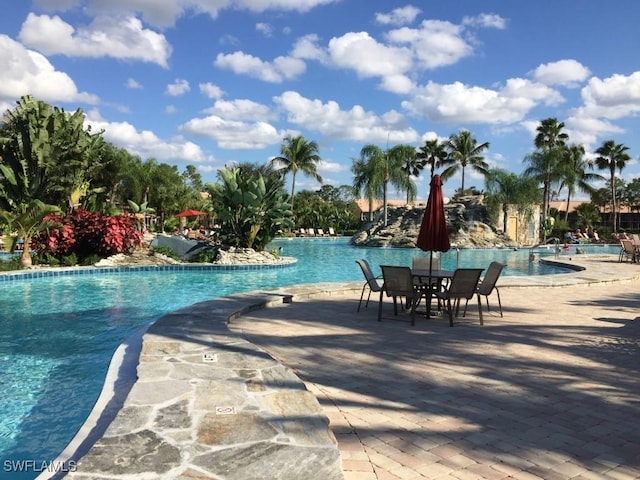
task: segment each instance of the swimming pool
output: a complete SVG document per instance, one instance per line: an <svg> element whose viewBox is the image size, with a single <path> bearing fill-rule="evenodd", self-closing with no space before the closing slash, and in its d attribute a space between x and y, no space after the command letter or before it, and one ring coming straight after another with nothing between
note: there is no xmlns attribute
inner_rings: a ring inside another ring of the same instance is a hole
<svg viewBox="0 0 640 480"><path fill-rule="evenodd" d="M282 255L295 257L300 260L293 266L269 269L198 271L146 271L133 273L65 276L3 281L0 290L0 379L3 388L0 392L0 459L50 461L67 445L86 418L101 390L109 360L119 344L136 331L165 313L205 300L234 293L296 284L335 281L360 281L363 277L354 259L367 258L377 273L381 264L410 265L413 255L428 255L413 249L357 248L349 246L346 239L277 239L269 248L282 249ZM442 256L443 268L452 269L458 266L486 267L491 260L507 263L505 275L529 275L564 271L529 262L527 250L504 250L450 251ZM11 478L35 478L33 474L12 474Z"/></svg>

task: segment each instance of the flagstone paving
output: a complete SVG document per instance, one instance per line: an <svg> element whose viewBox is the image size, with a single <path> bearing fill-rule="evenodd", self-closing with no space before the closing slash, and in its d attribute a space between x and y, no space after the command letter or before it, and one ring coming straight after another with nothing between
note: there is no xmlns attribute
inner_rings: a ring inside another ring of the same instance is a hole
<svg viewBox="0 0 640 480"><path fill-rule="evenodd" d="M616 257L584 257L571 262L587 269L573 274L526 278L502 277L499 282L504 319L494 309L485 315L485 326L478 325L477 306L473 301L465 318L457 318L452 329L445 318L419 319L412 328L404 312L395 318L391 301L385 301L382 322L377 322L377 298L356 314L362 283L310 285L227 297L205 302L163 317L145 333L136 380L116 418L68 478L231 479L546 479L640 479L640 323L639 308L640 264L618 263Z"/></svg>

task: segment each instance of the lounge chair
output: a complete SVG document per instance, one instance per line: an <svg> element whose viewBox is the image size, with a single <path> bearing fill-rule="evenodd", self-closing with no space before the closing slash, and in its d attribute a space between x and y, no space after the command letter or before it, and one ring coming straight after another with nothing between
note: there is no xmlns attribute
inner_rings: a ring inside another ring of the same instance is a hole
<svg viewBox="0 0 640 480"><path fill-rule="evenodd" d="M491 262L484 277L480 283L477 290L478 300L480 305L480 296L485 296L486 300L487 310L489 313L490 309L488 298L494 290L496 291L499 307L500 316L503 317L503 315L499 290L496 284L505 265L498 262Z"/></svg>
<svg viewBox="0 0 640 480"><path fill-rule="evenodd" d="M331 236L336 236L336 234L333 228L334 227L329 227L328 230L328 235Z"/></svg>
<svg viewBox="0 0 640 480"><path fill-rule="evenodd" d="M317 236L321 236L321 237L325 236L324 230L319 228L318 230L317 228Z"/></svg>
<svg viewBox="0 0 640 480"><path fill-rule="evenodd" d="M308 236L312 237L316 236L315 230L313 228L309 228L307 229L308 235Z"/></svg>
<svg viewBox="0 0 640 480"><path fill-rule="evenodd" d="M393 298L394 309L394 313L397 317L398 311L398 296L402 306L405 298L409 309L410 309L411 321L411 326L415 325L415 310L421 298L424 294L424 290L415 287L413 280L413 276L410 267L382 265L383 285L380 294L378 313L378 321L381 321L384 295Z"/></svg>
<svg viewBox="0 0 640 480"><path fill-rule="evenodd" d="M620 242L621 246L621 250L619 256L619 262L622 262L624 258L624 260L630 260L633 262L637 262L637 258L638 252L636 245L635 246L632 240L621 239Z"/></svg>
<svg viewBox="0 0 640 480"><path fill-rule="evenodd" d="M356 262L360 267L365 277L365 282L363 286L359 303L357 311L359 312L363 298L364 293L366 288L369 287L369 292L365 307L368 307L369 300L372 292L380 292L382 288L378 281L382 277L376 277L373 273L367 260L365 259L356 260Z"/></svg>
<svg viewBox="0 0 640 480"><path fill-rule="evenodd" d="M449 324L453 328L453 308L452 299L455 304L455 315L457 316L459 312L460 301L464 299L466 300L463 317L467 314L466 313L468 302L477 292L478 282L483 269L475 269L461 268L456 270L453 277L449 285L445 290L434 293L434 296L446 303L449 316ZM479 296L478 296L479 319L482 326L483 324L482 310Z"/></svg>

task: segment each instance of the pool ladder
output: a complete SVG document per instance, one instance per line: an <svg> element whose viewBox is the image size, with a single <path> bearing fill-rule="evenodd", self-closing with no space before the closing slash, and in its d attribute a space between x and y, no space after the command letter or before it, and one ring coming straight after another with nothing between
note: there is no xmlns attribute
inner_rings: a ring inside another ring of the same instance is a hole
<svg viewBox="0 0 640 480"><path fill-rule="evenodd" d="M529 261L530 263L539 261L539 252L534 250L542 246L547 245L554 244L554 258L558 260L561 250L560 243L560 239L557 237L552 237L543 242L544 243L539 243L529 248L530 253L529 256Z"/></svg>

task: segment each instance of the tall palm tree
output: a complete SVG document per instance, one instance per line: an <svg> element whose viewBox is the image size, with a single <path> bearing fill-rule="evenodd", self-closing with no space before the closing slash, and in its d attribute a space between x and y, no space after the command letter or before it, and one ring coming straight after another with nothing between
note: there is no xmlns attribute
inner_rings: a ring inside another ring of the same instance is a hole
<svg viewBox="0 0 640 480"><path fill-rule="evenodd" d="M430 178L433 178L435 169L436 169L445 164L448 155L445 144L436 139L432 140L427 140L423 146L418 149L417 157L425 163L422 165L430 165Z"/></svg>
<svg viewBox="0 0 640 480"><path fill-rule="evenodd" d="M586 193L591 193L593 189L589 182L603 180L602 176L594 173L590 173L585 170L593 168L593 164L584 159L585 149L583 145L572 144L564 149L564 153L560 167L561 171L560 174L562 186L567 189L567 201L565 215L565 221L567 221L569 213L570 203L572 197L578 189Z"/></svg>
<svg viewBox="0 0 640 480"><path fill-rule="evenodd" d="M280 151L281 155L272 159L270 163L276 166L282 166L281 172L284 175L292 173L291 202L291 209L293 209L296 175L299 172L310 176L322 184L322 178L317 172L317 166L321 159L318 144L314 141L308 141L301 135L294 137L288 136L284 138Z"/></svg>
<svg viewBox="0 0 640 480"><path fill-rule="evenodd" d="M487 191L487 201L489 205L495 205L501 208L503 216L503 232L507 234L509 207L514 208L520 215L532 215L532 205L538 202L540 195L537 181L533 178L519 175L500 169L493 169L488 171L485 180L485 184Z"/></svg>
<svg viewBox="0 0 640 480"><path fill-rule="evenodd" d="M468 166L485 176L488 169L488 165L480 154L489 148L489 142L479 144L470 132L466 130L462 130L457 134L451 135L449 139L445 142L445 147L448 152L448 157L445 163L449 165L442 173L442 178L445 180L451 178L460 168L462 172L461 192L464 192L465 180L465 169Z"/></svg>
<svg viewBox="0 0 640 480"><path fill-rule="evenodd" d="M369 181L370 183L369 187L374 193L374 197L378 198L382 197L383 203L384 226L388 225L387 224L388 185L391 184L403 192L406 192L413 188L413 195L415 195L415 185L405 174L402 167L407 155L408 149L406 145L398 145L386 151L373 144L368 144L361 149L359 161L367 165L365 171L370 177Z"/></svg>
<svg viewBox="0 0 640 480"><path fill-rule="evenodd" d="M563 130L565 125L564 122L560 122L555 118L551 117L542 120L537 128L537 133L534 139L534 144L538 151L525 159L525 162L530 164L533 171L543 185L543 208L542 223L545 224L548 216L551 197L551 184L558 179L560 163L568 136Z"/></svg>
<svg viewBox="0 0 640 480"><path fill-rule="evenodd" d="M616 203L616 191L615 187L616 181L616 169L621 172L631 158L626 152L630 148L622 144L617 144L612 140L607 140L594 152L599 155L595 160L596 166L601 170L609 170L610 174L612 218L612 228L614 233L617 232Z"/></svg>
<svg viewBox="0 0 640 480"><path fill-rule="evenodd" d="M353 175L353 189L356 196L362 196L368 200L369 221L373 221L373 202L376 196L376 188L375 181L371 172L370 171L370 164L365 159L362 158L358 159L354 159L351 169Z"/></svg>
<svg viewBox="0 0 640 480"><path fill-rule="evenodd" d="M424 167L424 163L417 157L416 150L413 146L400 144L393 147L390 152L390 155L397 155L402 163L401 167L407 177L406 188L406 203L408 204L416 198L417 194L417 187L412 177L418 177Z"/></svg>

